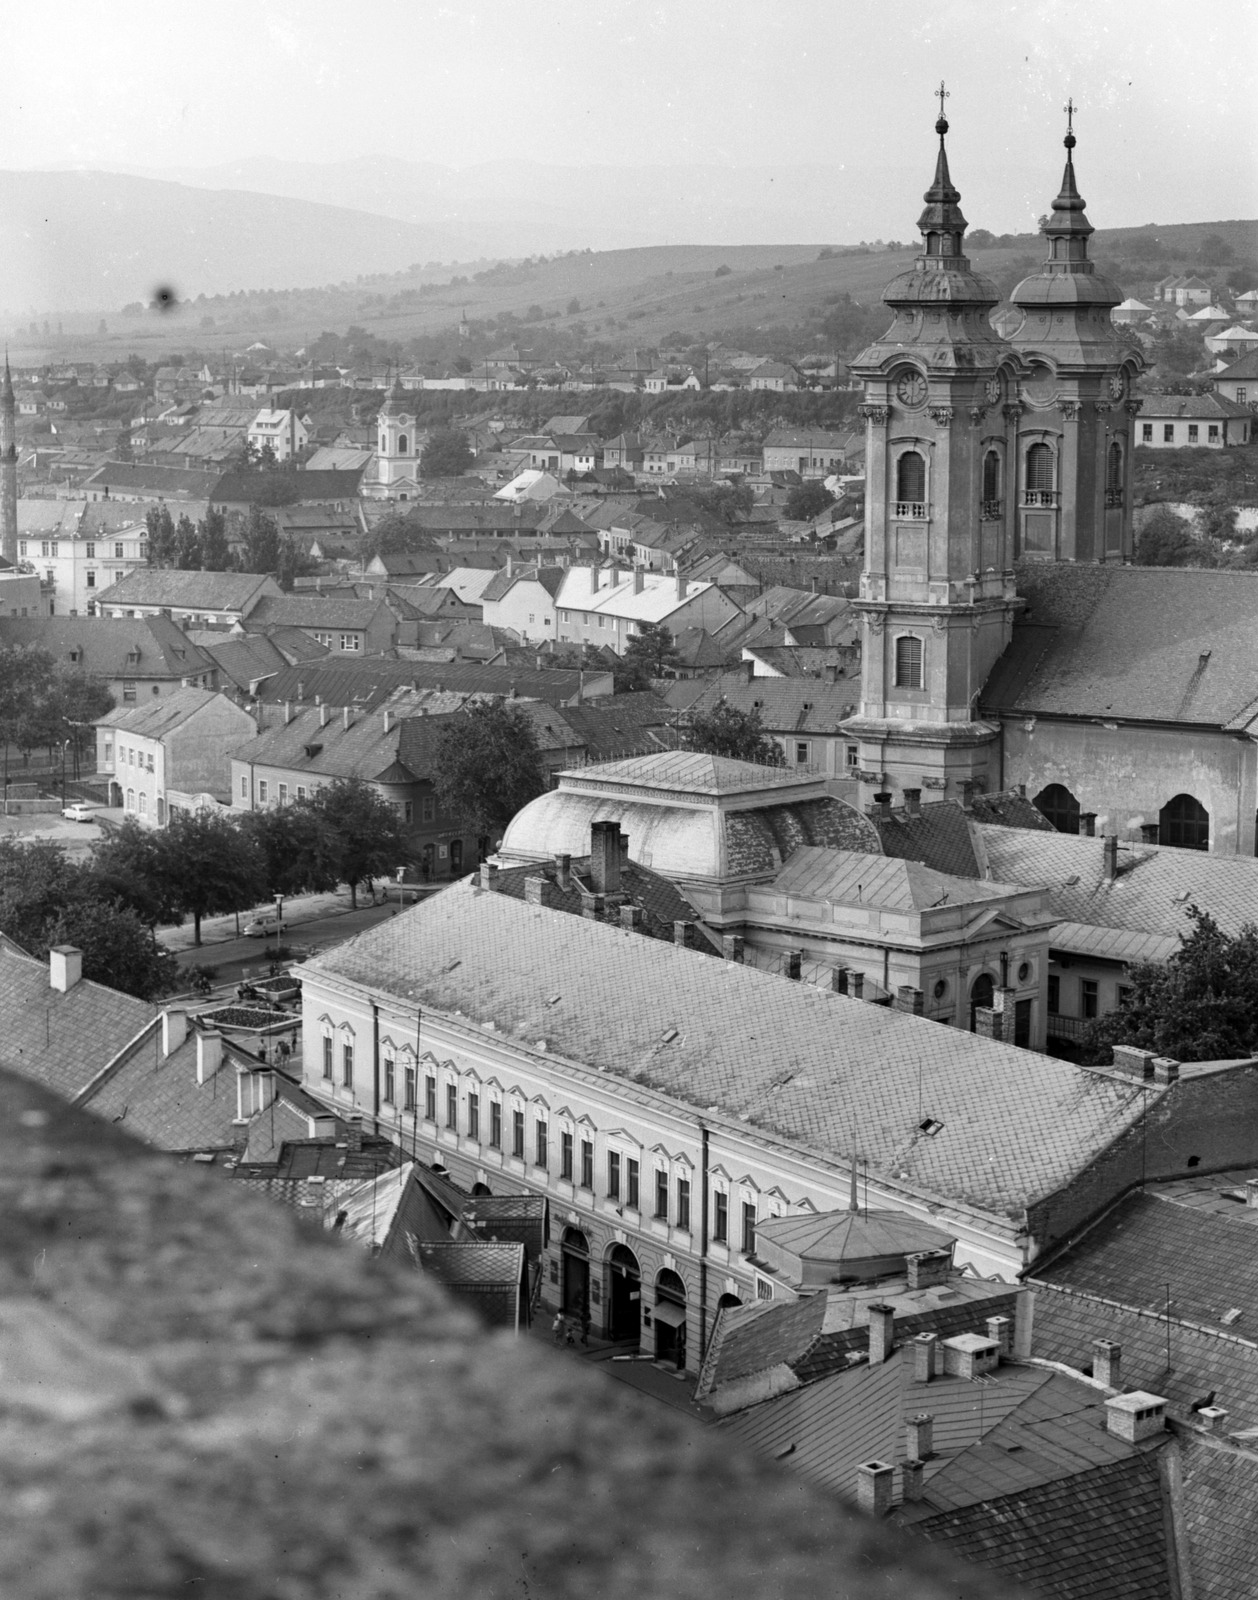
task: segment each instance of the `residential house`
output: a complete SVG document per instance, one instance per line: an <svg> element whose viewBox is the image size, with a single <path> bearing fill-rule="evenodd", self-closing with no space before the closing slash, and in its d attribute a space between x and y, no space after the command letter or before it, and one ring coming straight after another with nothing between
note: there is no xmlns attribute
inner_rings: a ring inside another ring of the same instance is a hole
<svg viewBox="0 0 1258 1600"><path fill-rule="evenodd" d="M282 463L294 459L305 451L308 440L308 428L306 422L291 409L264 409L257 412L249 426L247 435L249 447L260 454L269 449L276 462Z"/></svg>
<svg viewBox="0 0 1258 1600"><path fill-rule="evenodd" d="M607 469L619 468L631 473L643 472L644 450L639 434L628 432L618 435L604 443L602 451L602 465Z"/></svg>
<svg viewBox="0 0 1258 1600"><path fill-rule="evenodd" d="M38 572L46 588L50 615L94 616L101 595L132 571L146 569L149 552L148 531L144 519L128 517L122 525L109 527L95 525L85 507L80 514L64 519L60 527L39 537L19 537L17 557Z"/></svg>
<svg viewBox="0 0 1258 1600"><path fill-rule="evenodd" d="M454 722L460 712L401 717L391 706L368 713L348 704L339 708L324 703L313 707L284 706L283 718L231 752L231 805L236 812L280 807L305 798L338 779L357 778L366 781L399 813L412 862L419 867L426 882L457 878L474 867L484 846L462 820L440 808L431 774L440 731Z"/></svg>
<svg viewBox="0 0 1258 1600"><path fill-rule="evenodd" d="M630 574L614 568L607 572L595 567L568 568L555 597L558 640L566 643L604 645L622 656L643 622L664 626L674 633L695 625L713 630L738 613L738 606L710 582L690 583L685 576L668 577L636 567Z"/></svg>
<svg viewBox="0 0 1258 1600"><path fill-rule="evenodd" d="M120 706L146 704L190 686L208 690L217 688L218 676L215 659L194 644L175 623L159 615L133 619L50 617L0 618L0 642L47 651L62 670L69 668L106 686Z"/></svg>
<svg viewBox="0 0 1258 1600"><path fill-rule="evenodd" d="M392 651L398 642L398 622L387 602L305 594L268 593L262 595L236 625L237 630L265 634L276 628L299 628L332 653L338 655L380 655Z"/></svg>
<svg viewBox="0 0 1258 1600"><path fill-rule="evenodd" d="M518 567L509 559L506 568L493 574L481 594L483 619L489 626L510 629L526 642L553 640L558 637L555 599L564 576L564 568L540 565Z"/></svg>
<svg viewBox="0 0 1258 1600"><path fill-rule="evenodd" d="M168 569L135 569L98 595L97 615L119 618L163 615L187 627L219 627L225 630L244 621L265 597L282 598L284 593L272 577L255 574Z"/></svg>
<svg viewBox="0 0 1258 1600"><path fill-rule="evenodd" d="M270 633L223 633L216 630L198 631L193 641L217 669L218 686L242 704L255 702L264 683L299 660L326 660L331 652L301 630L280 628Z"/></svg>
<svg viewBox="0 0 1258 1600"><path fill-rule="evenodd" d="M474 566L454 566L447 572L433 579L431 586L436 589L453 591L461 604L468 620L483 620L483 593L496 575L497 568Z"/></svg>
<svg viewBox="0 0 1258 1600"><path fill-rule="evenodd" d="M763 471L767 473L795 471L803 479L824 478L844 466L849 435L819 430L782 429L772 430L763 443Z"/></svg>
<svg viewBox="0 0 1258 1600"><path fill-rule="evenodd" d="M293 505L329 504L342 512L356 511L363 470L352 469L319 471L300 470L285 476L285 484L294 491ZM214 508L224 512L235 510L247 513L257 496L257 474L229 472L219 476L212 483L207 497Z"/></svg>
<svg viewBox="0 0 1258 1600"><path fill-rule="evenodd" d="M212 809L230 803L230 751L257 732L254 719L225 694L188 686L145 705L121 705L97 720L97 773L109 779L109 802L148 827L165 827L173 811Z"/></svg>
<svg viewBox="0 0 1258 1600"><path fill-rule="evenodd" d="M165 465L107 462L87 478L82 491L88 501L109 500L128 502L205 502L221 475L216 471L205 471Z"/></svg>
<svg viewBox="0 0 1258 1600"><path fill-rule="evenodd" d="M344 656L333 663L308 663L292 666L261 686L260 697L266 704L309 703L313 700L365 709L379 707L399 687L438 689L502 696L514 695L560 707L613 695L613 673L607 670L529 669L513 666L489 666L476 663L436 663L414 660L356 660Z"/></svg>
<svg viewBox="0 0 1258 1600"><path fill-rule="evenodd" d="M718 457L718 470L723 473L747 476L760 476L764 470L764 455L762 446L748 443L733 443L723 447Z"/></svg>
<svg viewBox="0 0 1258 1600"><path fill-rule="evenodd" d="M1214 381L1215 392L1224 399L1246 407L1252 412L1258 407L1258 350L1251 350L1239 359L1217 374Z"/></svg>
<svg viewBox="0 0 1258 1600"><path fill-rule="evenodd" d="M1220 448L1246 444L1250 441L1253 415L1249 405L1228 399L1222 392L1204 395L1153 395L1145 396L1138 422L1138 444L1148 448Z"/></svg>
<svg viewBox="0 0 1258 1600"><path fill-rule="evenodd" d="M769 360L751 369L747 376L747 384L750 389L777 392L796 392L799 387L799 375L795 368L787 364Z"/></svg>
<svg viewBox="0 0 1258 1600"><path fill-rule="evenodd" d="M668 438L651 436L641 440L642 457L641 472L652 477L663 477L669 475L669 454L674 445Z"/></svg>
<svg viewBox="0 0 1258 1600"><path fill-rule="evenodd" d="M50 602L46 595L45 586L34 572L24 571L10 565L0 557L0 619L42 618L50 615Z"/></svg>

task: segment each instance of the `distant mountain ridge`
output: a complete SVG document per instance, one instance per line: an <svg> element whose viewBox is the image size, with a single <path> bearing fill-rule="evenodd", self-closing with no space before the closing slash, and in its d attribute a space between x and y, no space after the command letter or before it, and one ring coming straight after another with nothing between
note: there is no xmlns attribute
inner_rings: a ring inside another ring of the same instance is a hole
<svg viewBox="0 0 1258 1600"><path fill-rule="evenodd" d="M5 263L0 288L0 314L19 316L51 311L114 310L133 300L148 301L157 285L170 285L180 297L257 288L306 287L351 280L362 274L399 271L418 261L475 256L467 240L442 230L365 211L272 194L198 187L133 175L94 171L54 172L0 171L0 259Z"/></svg>

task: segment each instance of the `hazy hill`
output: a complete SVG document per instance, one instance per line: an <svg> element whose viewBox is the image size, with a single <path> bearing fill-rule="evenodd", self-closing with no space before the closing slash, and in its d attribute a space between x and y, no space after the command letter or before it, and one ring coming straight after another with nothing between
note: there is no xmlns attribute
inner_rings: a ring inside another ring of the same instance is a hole
<svg viewBox="0 0 1258 1600"><path fill-rule="evenodd" d="M33 311L112 310L134 300L147 301L158 284L172 284L179 294L229 292L245 288L307 286L352 279L363 273L396 271L419 261L474 254L463 241L438 229L353 210L260 193L196 188L169 182L102 172L0 172L0 259L4 259L3 314L18 316Z"/></svg>

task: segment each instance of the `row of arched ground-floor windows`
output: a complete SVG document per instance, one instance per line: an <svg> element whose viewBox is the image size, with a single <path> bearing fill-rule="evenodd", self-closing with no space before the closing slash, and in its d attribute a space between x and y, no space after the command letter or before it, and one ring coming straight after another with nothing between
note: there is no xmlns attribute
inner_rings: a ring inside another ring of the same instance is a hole
<svg viewBox="0 0 1258 1600"><path fill-rule="evenodd" d="M614 1342L639 1345L646 1319L653 1329L655 1358L675 1364L680 1371L686 1367L688 1294L683 1278L673 1269L660 1269L649 1291L644 1291L641 1267L633 1250L621 1242L611 1246L602 1261L593 1260L588 1236L579 1227L565 1227L560 1243L559 1313L583 1333ZM743 1303L736 1295L723 1294L712 1309L716 1311Z"/></svg>
<svg viewBox="0 0 1258 1600"><path fill-rule="evenodd" d="M1159 811L1156 827L1157 839L1152 838L1153 824L1149 824L1147 842L1182 848L1208 850L1210 842L1210 814L1192 795L1181 793L1171 798ZM1065 785L1055 783L1047 786L1034 797L1034 805L1058 831L1071 834L1091 833L1089 814L1083 812L1080 802Z"/></svg>

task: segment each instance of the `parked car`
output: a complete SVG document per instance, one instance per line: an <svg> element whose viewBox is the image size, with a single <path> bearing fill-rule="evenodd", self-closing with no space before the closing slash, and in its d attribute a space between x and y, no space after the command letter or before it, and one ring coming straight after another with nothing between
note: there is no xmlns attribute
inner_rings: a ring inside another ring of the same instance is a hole
<svg viewBox="0 0 1258 1600"><path fill-rule="evenodd" d="M287 925L274 913L260 915L249 922L243 930L244 936L252 938L263 938L280 935L287 932Z"/></svg>
<svg viewBox="0 0 1258 1600"><path fill-rule="evenodd" d="M88 803L76 802L64 807L61 814L65 819L78 822L90 822L95 819L95 815L99 808Z"/></svg>

